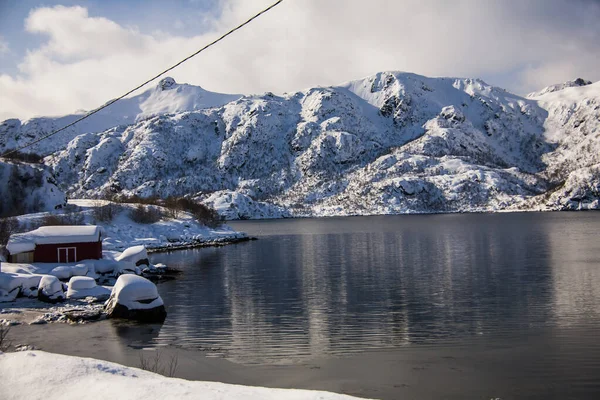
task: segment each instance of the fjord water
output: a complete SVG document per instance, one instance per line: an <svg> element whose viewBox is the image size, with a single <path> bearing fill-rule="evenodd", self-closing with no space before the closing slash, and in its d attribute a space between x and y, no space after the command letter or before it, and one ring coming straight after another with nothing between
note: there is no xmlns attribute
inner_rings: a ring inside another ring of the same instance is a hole
<svg viewBox="0 0 600 400"><path fill-rule="evenodd" d="M359 353L421 349L443 350L455 348L467 353L472 349L483 349L494 356L480 366L507 372L516 386L520 380L536 380L585 397L599 390L600 366L600 212L574 213L532 213L387 216L231 222L232 226L259 239L237 245L152 255L152 261L165 263L184 271L176 280L159 285L159 291L168 307L168 317L153 344L204 350L208 356L223 357L242 364L304 363L312 359L337 358Z"/></svg>

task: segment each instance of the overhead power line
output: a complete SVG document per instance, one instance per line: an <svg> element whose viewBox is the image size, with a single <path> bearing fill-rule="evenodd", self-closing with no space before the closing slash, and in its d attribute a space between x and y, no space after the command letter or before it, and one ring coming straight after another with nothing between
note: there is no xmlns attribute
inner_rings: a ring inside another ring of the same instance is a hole
<svg viewBox="0 0 600 400"><path fill-rule="evenodd" d="M73 122L58 129L27 144L7 152L0 157L5 157L34 145L59 133L106 108L153 81L182 64L200 53L216 44L224 39L228 36L247 25L262 15L268 12L283 2L285 0L279 0L256 14L241 24L230 30L221 36L185 58L134 88L120 96L93 110L84 115Z"/></svg>

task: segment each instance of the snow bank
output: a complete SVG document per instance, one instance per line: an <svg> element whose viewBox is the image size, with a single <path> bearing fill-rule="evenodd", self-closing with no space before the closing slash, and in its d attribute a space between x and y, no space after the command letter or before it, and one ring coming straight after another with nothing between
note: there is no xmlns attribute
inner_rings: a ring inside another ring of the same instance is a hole
<svg viewBox="0 0 600 400"><path fill-rule="evenodd" d="M357 399L350 396L318 391L261 388L210 382L190 381L166 377L138 369L125 367L118 364L92 359L53 354L40 351L28 351L12 353L0 354L0 391L4 399L34 399L57 400L79 399L96 400L130 399L159 400L167 399L242 400L346 400Z"/></svg>

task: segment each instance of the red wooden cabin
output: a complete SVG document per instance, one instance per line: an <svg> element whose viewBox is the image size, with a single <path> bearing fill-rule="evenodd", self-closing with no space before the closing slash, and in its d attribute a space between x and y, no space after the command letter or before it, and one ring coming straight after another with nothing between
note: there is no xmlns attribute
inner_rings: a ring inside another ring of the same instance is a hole
<svg viewBox="0 0 600 400"><path fill-rule="evenodd" d="M51 263L73 263L88 259L102 259L102 229L98 226L45 226L29 232L12 235L6 247L9 253L9 262L18 263L30 263L34 262Z"/></svg>

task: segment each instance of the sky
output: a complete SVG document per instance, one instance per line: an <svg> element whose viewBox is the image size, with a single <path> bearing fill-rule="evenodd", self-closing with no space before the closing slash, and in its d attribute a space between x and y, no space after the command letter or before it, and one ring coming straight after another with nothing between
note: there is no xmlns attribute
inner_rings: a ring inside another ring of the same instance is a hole
<svg viewBox="0 0 600 400"><path fill-rule="evenodd" d="M522 95L549 85L581 77L595 82L600 79L600 0L354 0L285 0L282 4L232 36L169 73L177 82L194 84L215 92L236 93L292 92L316 86L336 85L386 70L406 71L429 76L473 77ZM186 56L275 1L271 0L70 0L0 0L0 119L66 114L83 109L92 109L121 94Z"/></svg>

